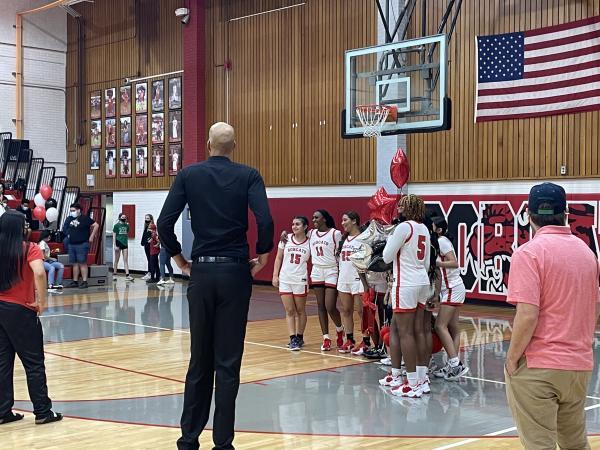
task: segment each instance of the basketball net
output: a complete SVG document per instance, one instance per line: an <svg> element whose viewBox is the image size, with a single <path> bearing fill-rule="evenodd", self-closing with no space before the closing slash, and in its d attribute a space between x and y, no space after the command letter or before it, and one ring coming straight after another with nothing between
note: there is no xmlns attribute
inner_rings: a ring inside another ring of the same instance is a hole
<svg viewBox="0 0 600 450"><path fill-rule="evenodd" d="M364 129L363 137L377 137L381 136L381 132L383 125L388 117L388 116L392 107L384 105L358 105L355 110Z"/></svg>

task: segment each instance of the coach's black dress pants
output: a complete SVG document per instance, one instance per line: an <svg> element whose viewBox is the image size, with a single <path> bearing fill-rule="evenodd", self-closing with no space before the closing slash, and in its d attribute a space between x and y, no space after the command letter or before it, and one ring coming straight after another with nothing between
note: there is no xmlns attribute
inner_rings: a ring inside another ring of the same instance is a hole
<svg viewBox="0 0 600 450"><path fill-rule="evenodd" d="M208 422L214 383L215 406L213 425L213 441L217 450L233 449L235 410L235 404L240 382L240 371L252 284L249 263L198 263L193 265L188 293L191 341L191 358L186 378L183 411L181 419L182 436L177 443L179 449L199 449L198 438Z"/></svg>
<svg viewBox="0 0 600 450"><path fill-rule="evenodd" d="M42 327L36 312L21 305L0 301L0 418L10 412L14 403L14 389L13 384L15 353L19 357L25 369L29 395L34 407L34 415L38 418L47 416L51 410L52 405L48 395L45 370Z"/></svg>

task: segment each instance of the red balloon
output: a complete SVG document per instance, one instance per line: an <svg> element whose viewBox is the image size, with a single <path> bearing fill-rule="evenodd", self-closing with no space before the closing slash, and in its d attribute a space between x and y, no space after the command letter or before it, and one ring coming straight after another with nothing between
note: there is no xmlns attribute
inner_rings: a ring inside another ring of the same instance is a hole
<svg viewBox="0 0 600 450"><path fill-rule="evenodd" d="M390 331L390 327L386 325L387 326L383 326L380 331L380 335L382 336L389 333Z"/></svg>
<svg viewBox="0 0 600 450"><path fill-rule="evenodd" d="M432 354L438 353L438 352L442 350L442 344L440 339L434 330L432 333Z"/></svg>
<svg viewBox="0 0 600 450"><path fill-rule="evenodd" d="M396 186L400 189L406 184L409 178L410 174L410 166L408 158L406 154L402 148L398 148L398 149L390 164L390 175L392 180Z"/></svg>
<svg viewBox="0 0 600 450"><path fill-rule="evenodd" d="M369 200L367 204L371 211L370 216L371 219L377 220L385 224L391 224L393 220L397 215L397 204L399 197L395 195L388 194L384 187L380 187L375 194Z"/></svg>
<svg viewBox="0 0 600 450"><path fill-rule="evenodd" d="M44 221L46 217L46 212L45 208L38 206L36 206L33 210L33 216L36 220L40 221Z"/></svg>
<svg viewBox="0 0 600 450"><path fill-rule="evenodd" d="M42 185L40 189L40 193L42 196L44 200L48 200L51 196L53 191L51 187L48 185Z"/></svg>

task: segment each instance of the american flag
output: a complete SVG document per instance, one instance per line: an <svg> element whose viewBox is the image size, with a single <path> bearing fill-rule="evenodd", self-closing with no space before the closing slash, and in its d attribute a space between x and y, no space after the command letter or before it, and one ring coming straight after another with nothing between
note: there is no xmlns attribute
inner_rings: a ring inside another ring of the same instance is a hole
<svg viewBox="0 0 600 450"><path fill-rule="evenodd" d="M524 118L600 110L600 16L569 23L522 32L477 37L477 85L475 115L476 122Z"/></svg>

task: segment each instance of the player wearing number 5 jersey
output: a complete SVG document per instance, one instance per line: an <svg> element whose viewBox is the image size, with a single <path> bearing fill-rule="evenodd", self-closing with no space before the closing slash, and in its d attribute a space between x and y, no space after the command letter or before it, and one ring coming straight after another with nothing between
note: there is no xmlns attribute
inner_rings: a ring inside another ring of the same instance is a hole
<svg viewBox="0 0 600 450"><path fill-rule="evenodd" d="M296 216L292 223L292 234L287 235L286 242L280 242L274 266L273 279L273 285L278 288L286 313L286 319L290 336L289 349L294 351L299 350L304 345L303 334L307 323L306 308L306 298L308 291L308 271L307 264L310 257L310 246L307 234L308 224L308 218L301 216Z"/></svg>
<svg viewBox="0 0 600 450"><path fill-rule="evenodd" d="M418 378L426 379L426 367L419 367L419 372L425 371L424 375L417 373L417 345L415 333L415 314L419 304L424 306L430 296L431 290L428 273L430 262L430 234L423 222L425 215L425 206L421 198L409 193L400 200L398 211L406 218L405 222L399 224L389 238L383 251L383 258L386 263L393 263L393 277L391 297L394 312L392 320L390 335L390 348L393 368L391 376L380 380L380 384L392 387L392 394L410 397L420 397L424 393ZM403 357L406 366L408 382L403 383L400 374L400 353ZM429 391L427 383L426 393Z"/></svg>

